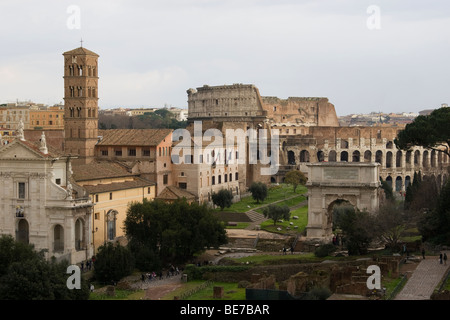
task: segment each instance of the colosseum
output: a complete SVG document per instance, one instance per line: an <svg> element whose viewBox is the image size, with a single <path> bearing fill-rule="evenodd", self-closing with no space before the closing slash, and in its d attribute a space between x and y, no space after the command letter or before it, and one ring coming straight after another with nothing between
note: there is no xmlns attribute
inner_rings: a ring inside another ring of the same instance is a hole
<svg viewBox="0 0 450 320"><path fill-rule="evenodd" d="M415 173L420 171L424 179L429 178L435 180L439 187L448 179L449 157L444 153L417 147L407 151L397 149L394 143L397 133L405 127L394 125L366 126L340 126L334 105L325 97L290 97L286 99L262 96L254 85L236 84L215 87L211 86L188 90L189 102L189 121L201 120L224 124L232 122L236 123L243 122L279 130L280 148L279 170L277 174L270 177L271 183L282 183L286 172L293 169L298 169L307 174L307 164L319 162L378 162L380 166L380 178L388 182L399 197L404 194L407 187L412 181Z"/></svg>

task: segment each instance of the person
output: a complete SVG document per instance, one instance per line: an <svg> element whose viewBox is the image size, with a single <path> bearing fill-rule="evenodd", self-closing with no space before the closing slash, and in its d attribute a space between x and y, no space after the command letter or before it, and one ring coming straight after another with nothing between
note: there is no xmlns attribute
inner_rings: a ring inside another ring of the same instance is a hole
<svg viewBox="0 0 450 320"><path fill-rule="evenodd" d="M90 287L90 292L94 292L94 286L91 282Z"/></svg>
<svg viewBox="0 0 450 320"><path fill-rule="evenodd" d="M290 248L291 254L293 254L294 250L294 248L291 244L291 250Z"/></svg>
<svg viewBox="0 0 450 320"><path fill-rule="evenodd" d="M424 260L425 258L425 251L423 247L422 249L422 254Z"/></svg>
<svg viewBox="0 0 450 320"><path fill-rule="evenodd" d="M287 248L283 247L283 255L287 254L286 253L286 249Z"/></svg>
<svg viewBox="0 0 450 320"><path fill-rule="evenodd" d="M446 265L447 257L446 253L445 252L443 257L444 261L444 265Z"/></svg>
<svg viewBox="0 0 450 320"><path fill-rule="evenodd" d="M443 262L443 255L444 254L440 253L439 258L440 264L444 263Z"/></svg>

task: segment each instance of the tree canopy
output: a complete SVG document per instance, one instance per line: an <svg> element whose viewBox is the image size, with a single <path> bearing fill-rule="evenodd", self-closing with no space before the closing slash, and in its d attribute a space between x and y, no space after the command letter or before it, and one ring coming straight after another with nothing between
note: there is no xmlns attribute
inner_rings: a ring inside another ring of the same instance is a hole
<svg viewBox="0 0 450 320"><path fill-rule="evenodd" d="M266 184L265 184L261 182L253 182L250 187L249 190L252 195L252 198L257 201L257 203L264 201L267 198L268 194L268 190Z"/></svg>
<svg viewBox="0 0 450 320"><path fill-rule="evenodd" d="M307 179L306 177L301 171L297 170L293 170L286 173L284 182L288 184L289 184L293 185L294 191L295 192L298 185L305 185L307 181Z"/></svg>
<svg viewBox="0 0 450 320"><path fill-rule="evenodd" d="M206 205L195 203L190 204L183 198L172 203L167 203L160 200L137 202L130 205L127 211L127 216L124 223L124 229L129 241L129 246L134 256L137 269L148 270L156 268L162 264L176 262L182 263L190 259L197 253L201 252L207 247L217 247L227 242L225 227Z"/></svg>
<svg viewBox="0 0 450 320"><path fill-rule="evenodd" d="M89 299L89 290L88 285L84 277L81 277L81 289L76 289L70 290L67 286L67 280L70 275L66 273L68 265L68 261L57 262L53 260L47 261L42 253L35 251L32 245L20 243L16 241L10 236L1 235L0 238L0 300L68 300Z"/></svg>
<svg viewBox="0 0 450 320"><path fill-rule="evenodd" d="M450 107L442 107L433 111L428 116L421 115L415 118L413 122L406 125L404 130L399 131L397 138L394 141L397 147L402 150L408 150L413 146L418 146L443 152L450 156L449 148L450 144Z"/></svg>
<svg viewBox="0 0 450 320"><path fill-rule="evenodd" d="M278 206L272 204L268 206L263 208L263 213L266 218L269 218L273 220L275 226L277 221L281 219L285 220L289 220L290 218L290 210L288 206L286 205L282 206Z"/></svg>
<svg viewBox="0 0 450 320"><path fill-rule="evenodd" d="M232 203L233 196L230 190L226 189L222 189L218 191L220 192L214 193L212 195L212 199L213 203L221 208L222 211L226 207L230 207Z"/></svg>

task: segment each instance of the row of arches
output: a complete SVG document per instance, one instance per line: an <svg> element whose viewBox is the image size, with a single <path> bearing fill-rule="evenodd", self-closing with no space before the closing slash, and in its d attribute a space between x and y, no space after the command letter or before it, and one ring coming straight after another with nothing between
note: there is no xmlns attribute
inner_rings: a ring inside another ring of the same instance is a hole
<svg viewBox="0 0 450 320"><path fill-rule="evenodd" d="M393 191L399 192L404 191L406 190L409 185L413 182L413 178L407 174L404 179L401 175L395 176L388 175L384 180L392 187ZM425 175L421 178L424 180L428 180L429 179L435 183L438 188L439 188L444 185L445 185L448 179L448 175L446 174L442 174L444 175L438 174L440 175ZM382 177L380 177L381 181Z"/></svg>
<svg viewBox="0 0 450 320"><path fill-rule="evenodd" d="M85 222L82 218L78 218L75 223L75 235L74 239L75 243L75 249L78 251L86 249L86 239ZM53 252L63 252L66 246L65 241L64 231L64 227L60 224L55 224L52 229L53 236L52 239L52 246ZM30 244L30 232L29 223L26 218L18 219L16 233L16 240L21 243Z"/></svg>
<svg viewBox="0 0 450 320"><path fill-rule="evenodd" d="M390 168L395 167L400 168L406 165L426 167L437 167L443 164L449 163L449 156L443 153L435 150L425 150L421 152L420 150L411 151L386 151L378 150L374 153L370 150L363 151L355 150L352 152L330 150L327 155L324 151L319 150L316 155L317 162L321 162L325 161L332 162L379 162L383 167ZM288 164L292 165L296 165L298 159L300 163L305 163L312 162L312 156L308 150L301 150L297 158L294 151L290 150L287 152Z"/></svg>

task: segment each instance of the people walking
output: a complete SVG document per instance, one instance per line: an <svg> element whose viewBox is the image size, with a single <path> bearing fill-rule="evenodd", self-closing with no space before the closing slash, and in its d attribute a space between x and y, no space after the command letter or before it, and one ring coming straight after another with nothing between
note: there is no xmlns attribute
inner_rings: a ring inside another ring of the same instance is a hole
<svg viewBox="0 0 450 320"><path fill-rule="evenodd" d="M443 256L442 251L439 256L439 260L440 264L443 264Z"/></svg>
<svg viewBox="0 0 450 320"><path fill-rule="evenodd" d="M445 252L443 257L444 263L444 265L446 265L447 257L446 253Z"/></svg>
<svg viewBox="0 0 450 320"><path fill-rule="evenodd" d="M424 260L425 258L425 250L426 249L422 248L422 254Z"/></svg>

